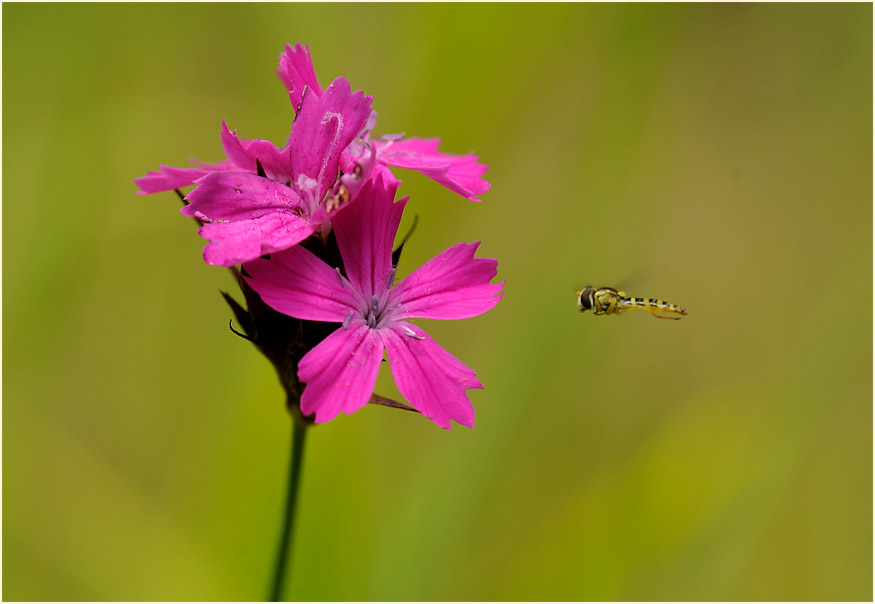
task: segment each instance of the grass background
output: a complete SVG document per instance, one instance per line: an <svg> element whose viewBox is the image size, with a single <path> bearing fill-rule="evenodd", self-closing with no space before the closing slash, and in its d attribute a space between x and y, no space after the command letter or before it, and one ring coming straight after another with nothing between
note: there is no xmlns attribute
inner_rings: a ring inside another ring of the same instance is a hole
<svg viewBox="0 0 875 604"><path fill-rule="evenodd" d="M872 8L871 4L685 5L300 4L88 5L5 4L3 12L3 598L7 600L250 600L266 594L282 500L290 427L270 364L226 328L231 314L217 292L234 288L228 273L200 262L202 243L172 194L136 197L132 179L159 165L221 160L220 119L245 136L285 141L291 117L287 96L273 71L285 42L309 42L322 85L341 74L375 98L379 132L442 137L445 151L480 153L493 187L481 204L469 203L414 173L398 173L412 201L401 231L419 214L420 224L400 268L410 270L455 242L481 240L480 255L498 258L506 296L492 313L464 322L421 322L444 346L476 370L487 389L472 392L478 427L447 432L412 414L372 407L313 430L307 444L290 600L872 600ZM625 286L631 294L666 298L691 310L681 322L656 321L645 314L602 318L577 314L572 291L587 284ZM397 396L387 370L376 391Z"/></svg>

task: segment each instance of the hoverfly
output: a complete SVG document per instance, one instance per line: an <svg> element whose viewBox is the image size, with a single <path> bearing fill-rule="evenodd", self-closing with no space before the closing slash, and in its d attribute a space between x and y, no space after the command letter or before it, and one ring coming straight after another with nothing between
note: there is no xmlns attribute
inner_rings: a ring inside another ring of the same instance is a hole
<svg viewBox="0 0 875 604"><path fill-rule="evenodd" d="M688 312L685 308L657 299L628 297L625 292L613 288L603 287L597 289L587 285L582 291L576 291L579 312L593 311L595 315L621 314L636 309L642 309L647 311L655 317L663 319L678 320Z"/></svg>

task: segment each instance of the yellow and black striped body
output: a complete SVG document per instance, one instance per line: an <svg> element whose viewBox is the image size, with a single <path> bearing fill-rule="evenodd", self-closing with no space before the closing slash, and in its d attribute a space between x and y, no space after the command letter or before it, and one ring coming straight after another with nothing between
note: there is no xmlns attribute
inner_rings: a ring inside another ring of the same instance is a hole
<svg viewBox="0 0 875 604"><path fill-rule="evenodd" d="M629 297L622 291L613 288L603 287L597 289L588 285L584 290L575 293L578 297L577 301L580 313L591 309L595 315L621 314L633 310L640 309L645 310L657 318L677 320L688 313L685 308L658 299Z"/></svg>

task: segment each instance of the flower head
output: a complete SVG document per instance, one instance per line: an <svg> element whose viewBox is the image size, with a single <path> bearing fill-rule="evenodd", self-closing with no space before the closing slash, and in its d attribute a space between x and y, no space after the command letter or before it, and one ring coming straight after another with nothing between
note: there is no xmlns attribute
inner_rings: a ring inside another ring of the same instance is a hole
<svg viewBox="0 0 875 604"><path fill-rule="evenodd" d="M370 99L361 92L352 93L345 78L337 78L321 97L306 90L292 127L288 144L281 150L264 140L245 141L240 139L223 124L222 142L229 159L238 169L234 171L212 172L196 180L197 187L185 198L190 203L181 210L183 214L196 217L204 223L198 234L211 241L204 251L204 258L210 264L230 266L293 246L328 224L329 218L342 204L350 200L349 181L337 176L341 153L361 130L370 111ZM370 167L361 163L359 169L351 174L360 181L367 177Z"/></svg>
<svg viewBox="0 0 875 604"><path fill-rule="evenodd" d="M327 236L331 216L343 205L352 201L373 171L383 172L387 181L394 178L387 166L415 169L469 199L480 201L476 196L490 188L481 177L488 167L478 163L476 155L455 156L438 151L439 139L421 139L392 136L370 142L370 132L377 120L371 108L372 98L351 90L346 78L338 77L325 90L319 85L308 47L299 44L285 46L277 73L287 89L296 114L287 144L281 149L266 140L244 140L222 123L222 143L227 159L215 164L201 164L193 168L164 167L134 180L142 194L163 192L195 184L196 188L185 197L187 204L180 212L203 223L198 233L210 242L204 249L204 260L211 265L232 266L294 246L316 232Z"/></svg>
<svg viewBox="0 0 875 604"><path fill-rule="evenodd" d="M470 369L435 342L424 330L408 321L415 318L458 319L473 317L493 308L500 301L503 284L490 284L498 265L494 259L473 258L479 243L453 245L396 284L391 250L406 200L393 202L398 183L379 174L363 185L357 201L343 208L331 219L345 270L330 266L300 245L244 265L248 283L267 304L278 311L300 319L341 323L340 327L304 356L298 366L298 377L306 386L300 401L303 414L315 414L315 422L327 422L342 412L351 413L365 405L372 396L377 375L385 351L399 391L416 409L442 427L450 429L450 420L473 428L474 410L464 391L483 387Z"/></svg>
<svg viewBox="0 0 875 604"><path fill-rule="evenodd" d="M341 155L348 145L360 135L371 113L371 97L365 97L361 91L353 92L345 78L337 77L326 90L307 88L306 84L289 92L297 94L296 115L286 147L279 149L267 140L248 140L239 137L222 122L222 142L228 161L194 168L174 168L162 166L159 171L134 180L144 194L170 190L192 184L198 185L185 199L189 203L180 211L203 222L198 234L210 241L204 250L204 259L209 264L231 266L293 246L320 229L327 229L331 215L352 199L373 168L373 155L359 154L355 160L345 160L345 173L339 174Z"/></svg>

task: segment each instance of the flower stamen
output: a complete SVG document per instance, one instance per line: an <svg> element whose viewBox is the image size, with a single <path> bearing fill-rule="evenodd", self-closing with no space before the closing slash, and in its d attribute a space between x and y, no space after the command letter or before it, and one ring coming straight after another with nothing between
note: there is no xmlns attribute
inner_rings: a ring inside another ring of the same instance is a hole
<svg viewBox="0 0 875 604"><path fill-rule="evenodd" d="M375 329L377 324L377 319L379 311L379 300L377 296L373 294L367 320L367 324L370 329Z"/></svg>
<svg viewBox="0 0 875 604"><path fill-rule="evenodd" d="M338 191L336 195L330 191L326 194L325 209L329 214L341 206L349 202L351 195L350 191L342 182L338 187Z"/></svg>

